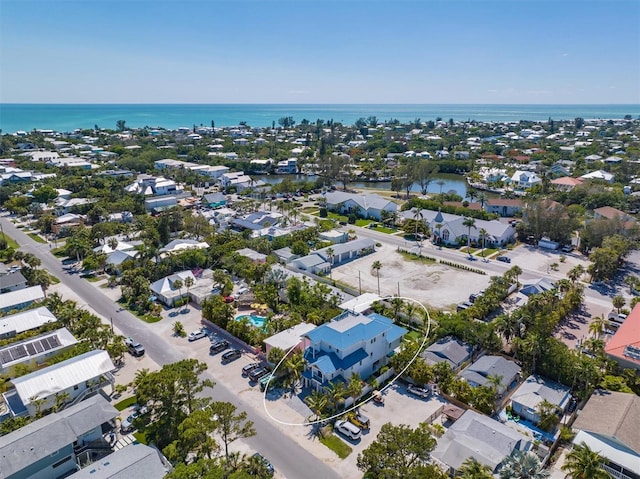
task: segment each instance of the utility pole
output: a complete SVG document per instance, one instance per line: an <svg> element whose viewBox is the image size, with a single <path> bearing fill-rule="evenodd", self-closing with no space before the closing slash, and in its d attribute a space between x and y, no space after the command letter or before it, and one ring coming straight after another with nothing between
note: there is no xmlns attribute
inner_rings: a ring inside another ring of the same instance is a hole
<svg viewBox="0 0 640 479"><path fill-rule="evenodd" d="M400 296L400 284L399 282L397 284L398 291L397 293L399 298Z"/></svg>
<svg viewBox="0 0 640 479"><path fill-rule="evenodd" d="M358 273L359 287L359 294L362 295L361 277L361 272L359 269Z"/></svg>

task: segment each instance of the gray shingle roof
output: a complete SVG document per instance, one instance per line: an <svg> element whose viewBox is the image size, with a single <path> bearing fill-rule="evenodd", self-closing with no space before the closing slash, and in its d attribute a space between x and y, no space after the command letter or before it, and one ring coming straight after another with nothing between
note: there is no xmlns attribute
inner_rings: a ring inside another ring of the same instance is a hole
<svg viewBox="0 0 640 479"><path fill-rule="evenodd" d="M469 358L472 352L473 348L456 338L450 337L446 337L429 346L423 353L422 356L430 364L434 364L445 361L453 368L459 367L465 360Z"/></svg>
<svg viewBox="0 0 640 479"><path fill-rule="evenodd" d="M488 376L496 376L501 377L500 385L497 392L501 394L508 389L515 377L521 372L521 368L514 362L506 359L500 356L485 355L463 370L459 375L468 381L481 385L488 386L491 384Z"/></svg>
<svg viewBox="0 0 640 479"><path fill-rule="evenodd" d="M477 413L468 409L447 431L438 441L436 449L432 452L432 456L447 465L457 470L467 458L472 457L494 470L515 449L525 450L528 440L525 436L505 425L486 416Z"/></svg>
<svg viewBox="0 0 640 479"><path fill-rule="evenodd" d="M101 396L97 395L57 413L53 413L29 424L0 438L0 477L7 477L52 454L64 447L73 443L81 435L100 425L113 419L120 413Z"/></svg>
<svg viewBox="0 0 640 479"><path fill-rule="evenodd" d="M161 479L167 474L167 470L161 462L158 451L148 446L141 444L132 444L121 449L109 455L104 458L89 465L69 477L69 479L132 479L136 478L145 479Z"/></svg>

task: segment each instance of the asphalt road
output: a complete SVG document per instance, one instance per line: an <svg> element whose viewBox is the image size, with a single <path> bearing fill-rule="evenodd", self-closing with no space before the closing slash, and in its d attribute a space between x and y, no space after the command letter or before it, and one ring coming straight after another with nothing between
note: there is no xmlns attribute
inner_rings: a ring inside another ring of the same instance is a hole
<svg viewBox="0 0 640 479"><path fill-rule="evenodd" d="M49 245L36 242L18 228L6 217L0 218L4 232L18 243L22 251L32 253L41 259L43 268L55 276L72 290L88 305L105 319L109 318L124 335L134 337L143 344L149 357L161 366L181 360L186 357L152 331L152 325L143 322L125 310L121 311L118 305L85 280L64 270L60 260L51 254ZM289 437L281 433L273 423L256 412L251 406L229 390L208 372L203 375L216 382L216 386L211 392L211 396L214 400L231 402L241 410L246 411L249 419L253 422L257 435L244 441L269 459L279 473L288 478L307 478L312 479L339 478L338 474Z"/></svg>

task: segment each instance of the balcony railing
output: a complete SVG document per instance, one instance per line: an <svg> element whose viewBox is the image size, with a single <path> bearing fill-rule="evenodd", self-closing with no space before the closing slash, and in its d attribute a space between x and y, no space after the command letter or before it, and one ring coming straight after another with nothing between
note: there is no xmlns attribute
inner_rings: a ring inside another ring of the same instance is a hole
<svg viewBox="0 0 640 479"><path fill-rule="evenodd" d="M627 475L620 471L609 466L605 464L604 466L603 464L603 469L608 473L615 479L635 479L631 476Z"/></svg>

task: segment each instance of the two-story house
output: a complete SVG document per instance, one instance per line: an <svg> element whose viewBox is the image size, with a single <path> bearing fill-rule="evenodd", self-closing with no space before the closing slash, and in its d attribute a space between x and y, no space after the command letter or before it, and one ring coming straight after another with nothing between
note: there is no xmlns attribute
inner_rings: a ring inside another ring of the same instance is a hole
<svg viewBox="0 0 640 479"><path fill-rule="evenodd" d="M306 368L303 375L306 386L319 390L333 381L340 380L348 381L353 374L357 374L365 380L388 363L389 358L399 346L407 330L396 325L387 317L374 313L367 315L345 311L330 321L305 334L308 345L305 351Z"/></svg>
<svg viewBox="0 0 640 479"><path fill-rule="evenodd" d="M75 357L11 380L14 387L1 395L10 410L11 416L36 416L38 412L52 409L60 400L65 404L72 405L93 394L106 385L114 386L115 380L113 373L116 369L106 351L100 350L93 350Z"/></svg>
<svg viewBox="0 0 640 479"><path fill-rule="evenodd" d="M79 459L83 454L90 453L97 447L101 452L109 447L103 437L103 424L106 429L115 428L115 419L120 413L99 394L87 400L56 413L52 413L0 438L0 476L4 479L45 479L67 477L79 469Z"/></svg>

